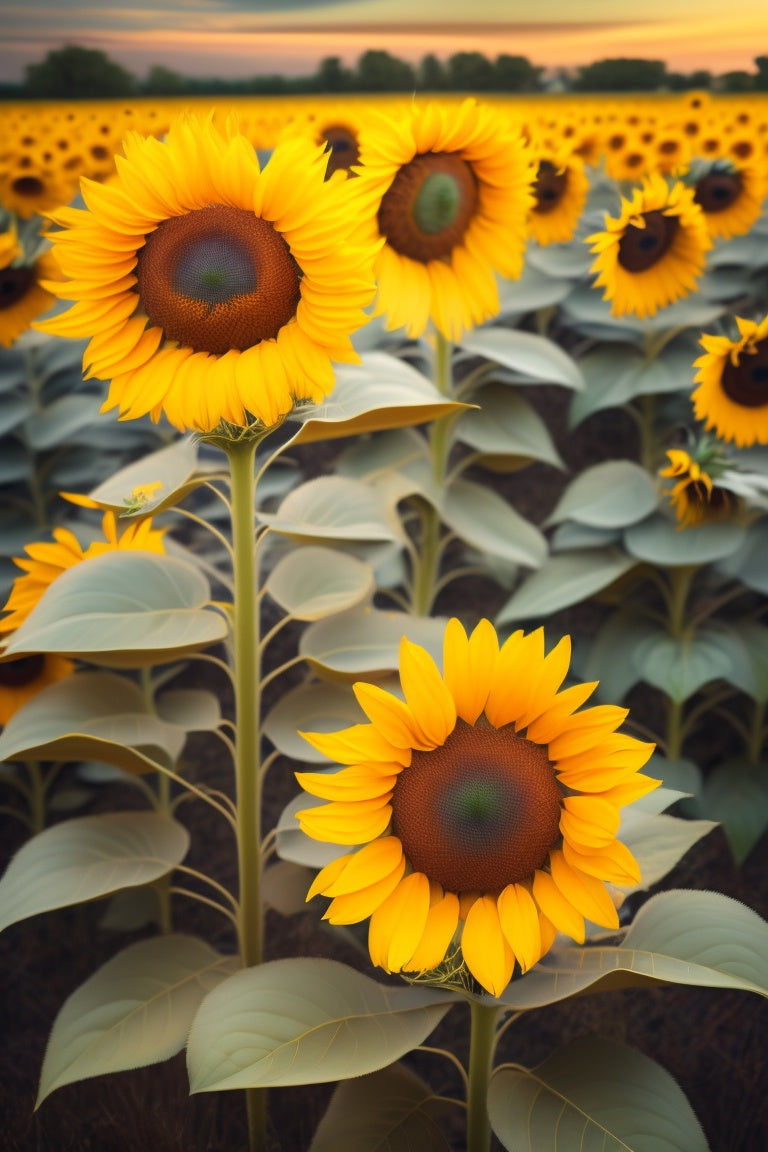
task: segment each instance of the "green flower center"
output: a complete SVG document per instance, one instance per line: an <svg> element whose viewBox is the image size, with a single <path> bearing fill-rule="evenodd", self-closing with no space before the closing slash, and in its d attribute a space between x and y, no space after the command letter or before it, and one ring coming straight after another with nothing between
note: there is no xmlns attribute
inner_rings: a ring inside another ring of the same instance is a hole
<svg viewBox="0 0 768 1152"><path fill-rule="evenodd" d="M417 155L412 161L400 168L380 204L378 216L379 230L395 251L414 260L425 263L432 260L449 258L454 248L461 242L475 212L478 196L477 180L470 165L456 153L427 153Z"/></svg>
<svg viewBox="0 0 768 1152"><path fill-rule="evenodd" d="M644 228L629 224L619 242L618 262L627 272L636 273L648 270L659 262L669 249L679 228L678 217L665 215L661 210L643 213Z"/></svg>
<svg viewBox="0 0 768 1152"><path fill-rule="evenodd" d="M472 727L461 720L442 746L429 752L414 751L411 765L399 775L392 798L393 827L412 866L451 891L501 892L508 884L524 880L545 863L549 851L559 842L559 825L562 794L545 748L515 734L511 728L495 729L484 723Z"/></svg>

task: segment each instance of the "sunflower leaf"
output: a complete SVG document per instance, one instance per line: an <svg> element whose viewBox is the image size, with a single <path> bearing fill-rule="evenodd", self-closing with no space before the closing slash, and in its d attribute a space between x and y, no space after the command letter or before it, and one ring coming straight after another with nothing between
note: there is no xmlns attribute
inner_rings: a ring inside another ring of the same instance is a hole
<svg viewBox="0 0 768 1152"><path fill-rule="evenodd" d="M86 980L64 1003L53 1025L43 1064L36 1108L58 1087L99 1075L146 1066L168 1059L183 1048L194 1014L205 995L237 968L236 959L219 954L205 942L188 935L170 934L134 943L116 955Z"/></svg>
<svg viewBox="0 0 768 1152"><path fill-rule="evenodd" d="M350 477L322 476L309 481L292 490L285 498L275 514L259 513L259 520L276 532L301 540L331 539L336 540L394 540L400 538L400 528L387 503L375 487Z"/></svg>
<svg viewBox="0 0 768 1152"><path fill-rule="evenodd" d="M135 490L148 489L145 497L141 499L139 510L143 516L150 512L157 512L177 504L194 488L206 482L207 477L203 474L194 478L198 452L197 445L189 438L183 438L144 457L117 472L90 493L90 498L103 508L125 513L134 498Z"/></svg>
<svg viewBox="0 0 768 1152"><path fill-rule="evenodd" d="M574 1040L533 1070L512 1066L498 1068L491 1079L488 1102L491 1126L507 1152L538 1152L543 1148L564 1152L577 1148L584 1152L643 1152L652 1147L671 1152L707 1152L707 1140L687 1099L667 1070L647 1056L612 1040L595 1037Z"/></svg>
<svg viewBox="0 0 768 1152"><path fill-rule="evenodd" d="M585 600L613 583L635 566L636 561L617 548L585 549L550 556L538 570L529 575L500 610L495 622L500 625L519 620L548 615L560 609Z"/></svg>
<svg viewBox="0 0 768 1152"><path fill-rule="evenodd" d="M609 460L587 468L569 484L545 524L550 525L569 519L588 526L606 529L623 527L643 519L657 506L656 486L646 470L630 460Z"/></svg>
<svg viewBox="0 0 768 1152"><path fill-rule="evenodd" d="M629 527L624 533L624 543L628 552L639 560L664 567L699 565L722 559L736 552L744 538L745 530L741 525L731 522L715 522L679 530L674 520L658 512L646 519Z"/></svg>
<svg viewBox="0 0 768 1152"><path fill-rule="evenodd" d="M450 1152L451 1146L435 1121L447 1110L447 1101L439 1099L422 1079L401 1064L396 1064L352 1081L344 1081L336 1088L328 1108L315 1133L309 1152L337 1152L341 1147L346 1152L424 1152Z"/></svg>
<svg viewBox="0 0 768 1152"><path fill-rule="evenodd" d="M474 329L461 338L461 347L466 351L491 360L513 370L521 379L531 383L542 382L560 384L579 391L583 386L583 377L576 362L555 343L545 337L523 331L491 326Z"/></svg>
<svg viewBox="0 0 768 1152"><path fill-rule="evenodd" d="M281 753L294 759L328 764L328 758L313 747L298 734L297 728L313 732L334 732L357 723L365 723L365 716L348 686L316 682L301 685L285 692L263 720L262 731Z"/></svg>
<svg viewBox="0 0 768 1152"><path fill-rule="evenodd" d="M708 774L703 785L700 798L700 810L709 817L721 823L737 864L741 865L768 825L768 770L765 765L751 764L745 761L731 761L717 767Z"/></svg>
<svg viewBox="0 0 768 1152"><path fill-rule="evenodd" d="M371 566L350 555L326 547L306 546L291 551L278 562L269 574L265 582L266 592L293 618L306 621L317 620L351 608L371 596L374 590L374 576Z"/></svg>
<svg viewBox="0 0 768 1152"><path fill-rule="evenodd" d="M189 846L189 835L181 823L156 813L144 811L103 814L79 818L57 824L29 839L12 859L0 883L0 929L39 913L94 899L122 889L152 882L170 871L183 860Z"/></svg>
<svg viewBox="0 0 768 1152"><path fill-rule="evenodd" d="M327 1082L360 1076L387 1066L422 1042L433 1031L456 997L428 989L386 987L339 962L312 957L274 961L240 971L223 982L205 998L193 1022L187 1050L191 1092L263 1086L285 1086Z"/></svg>
<svg viewBox="0 0 768 1152"><path fill-rule="evenodd" d="M547 554L547 544L541 533L492 489L470 481L459 479L450 484L445 493L441 513L442 519L457 536L474 548L513 563L536 568L543 562Z"/></svg>
<svg viewBox="0 0 768 1152"><path fill-rule="evenodd" d="M442 660L445 619L420 617L400 612L389 612L369 607L352 609L329 619L317 621L305 629L299 644L299 653L319 672L343 678L357 679L363 674L390 672L399 668L399 647L403 636L427 649L438 662Z"/></svg>
<svg viewBox="0 0 768 1152"><path fill-rule="evenodd" d="M546 424L524 397L515 389L497 383L484 387L474 394L479 407L462 415L455 425L455 438L472 448L481 455L481 465L494 471L512 471L534 460L542 461L560 469L565 467L551 437Z"/></svg>

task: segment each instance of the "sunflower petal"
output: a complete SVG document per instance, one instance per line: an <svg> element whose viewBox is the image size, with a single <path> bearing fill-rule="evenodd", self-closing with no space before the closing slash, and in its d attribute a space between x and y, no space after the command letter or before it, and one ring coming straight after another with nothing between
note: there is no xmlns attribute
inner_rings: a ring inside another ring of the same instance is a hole
<svg viewBox="0 0 768 1152"><path fill-rule="evenodd" d="M515 958L502 930L496 898L484 894L474 902L468 913L461 938L462 953L467 967L478 982L493 996L500 996L511 980Z"/></svg>
<svg viewBox="0 0 768 1152"><path fill-rule="evenodd" d="M430 895L429 881L423 873L413 872L400 881L396 889L371 916L369 931L369 950L373 963L390 972L400 971L414 953L423 936L429 911Z"/></svg>

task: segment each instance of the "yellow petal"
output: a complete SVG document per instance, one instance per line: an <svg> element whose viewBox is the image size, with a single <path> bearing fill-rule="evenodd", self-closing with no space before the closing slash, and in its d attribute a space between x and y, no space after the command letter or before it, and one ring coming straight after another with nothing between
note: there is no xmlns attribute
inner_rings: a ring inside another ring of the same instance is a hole
<svg viewBox="0 0 768 1152"><path fill-rule="evenodd" d="M583 943L585 938L585 926L583 918L556 885L551 875L538 869L534 874L533 889L534 899L544 914L552 923L557 930L570 936L579 943Z"/></svg>
<svg viewBox="0 0 768 1152"><path fill-rule="evenodd" d="M548 709L552 704L569 668L571 656L571 643L570 636L564 636L545 658L538 672L534 671L529 680L527 699L522 706L522 711L515 723L516 731L526 727Z"/></svg>
<svg viewBox="0 0 768 1152"><path fill-rule="evenodd" d="M404 878L390 896L371 916L369 932L369 950L373 963L391 972L400 971L413 954L423 935L428 915L430 899L429 881L423 873L413 872Z"/></svg>
<svg viewBox="0 0 768 1152"><path fill-rule="evenodd" d="M619 807L629 804L649 793L662 784L662 780L657 780L638 773L632 776L626 781L616 785L600 794L602 798Z"/></svg>
<svg viewBox="0 0 768 1152"><path fill-rule="evenodd" d="M514 967L514 955L502 931L496 899L489 895L484 895L475 901L468 913L461 938L462 953L466 964L475 979L493 996L500 996L509 983Z"/></svg>
<svg viewBox="0 0 768 1152"><path fill-rule="evenodd" d="M615 929L619 927L618 915L610 896L603 883L594 877L570 866L566 861L561 850L550 853L550 863L553 880L562 894L583 916L601 926Z"/></svg>
<svg viewBox="0 0 768 1152"><path fill-rule="evenodd" d="M393 695L378 686L361 682L354 685L353 690L362 709L383 737L396 747L423 750L430 750L435 746L426 740L417 721L406 704Z"/></svg>
<svg viewBox="0 0 768 1152"><path fill-rule="evenodd" d="M566 722L559 735L549 742L550 759L557 759L583 752L597 744L603 736L613 733L624 721L628 715L628 710L614 705L597 705L573 716Z"/></svg>
<svg viewBox="0 0 768 1152"><path fill-rule="evenodd" d="M406 865L405 857L401 856L400 862L391 873L367 887L356 892L338 896L333 899L323 917L332 924L344 924L357 923L368 918L392 893L402 878Z"/></svg>
<svg viewBox="0 0 768 1152"><path fill-rule="evenodd" d="M389 836L377 839L361 848L358 852L347 858L347 863L343 871L333 878L323 891L325 895L332 897L348 894L371 886L392 873L398 866L403 856L402 847L399 837Z"/></svg>
<svg viewBox="0 0 768 1152"><path fill-rule="evenodd" d="M526 703L532 668L538 668L544 657L543 649L544 637L543 628L538 629L525 637L522 632L513 633L501 648L494 670L485 712L488 719L497 728L517 721Z"/></svg>
<svg viewBox="0 0 768 1152"><path fill-rule="evenodd" d="M345 854L337 858L322 868L315 878L308 892L306 899L307 902L315 896L319 894L325 894L325 888L330 884L343 872L347 865L353 858L353 854Z"/></svg>
<svg viewBox="0 0 768 1152"><path fill-rule="evenodd" d="M572 847L566 839L562 849L565 860L573 867L598 879L621 886L630 886L639 882L641 878L640 870L636 860L628 848L621 841L616 840L602 849L596 849L589 853L583 853Z"/></svg>
<svg viewBox="0 0 768 1152"><path fill-rule="evenodd" d="M425 649L403 637L399 650L400 680L407 704L418 723L431 748L442 745L453 730L456 723L456 707L452 695L444 682L434 661Z"/></svg>
<svg viewBox="0 0 768 1152"><path fill-rule="evenodd" d="M473 725L485 707L499 650L497 635L493 626L486 618L480 621L468 639L459 619L454 618L448 621L444 638L444 680L455 702L457 714L467 723Z"/></svg>
<svg viewBox="0 0 768 1152"><path fill-rule="evenodd" d="M397 748L393 745L371 724L358 724L334 733L300 732L299 734L318 750L331 759L343 764L368 763L378 761L386 762L394 761L405 766L410 764L412 750Z"/></svg>
<svg viewBox="0 0 768 1152"><path fill-rule="evenodd" d="M457 928L459 919L459 899L455 893L446 893L430 906L425 927L421 939L409 961L402 966L404 971L428 971L437 967L445 957Z"/></svg>
<svg viewBox="0 0 768 1152"><path fill-rule="evenodd" d="M312 838L324 842L353 845L366 843L381 835L388 826L392 812L388 795L380 799L347 803L335 802L297 812L296 816L302 830Z"/></svg>
<svg viewBox="0 0 768 1152"><path fill-rule="evenodd" d="M523 972L532 967L541 957L542 949L538 910L532 896L526 887L520 884L510 884L499 895L497 903L501 928Z"/></svg>
<svg viewBox="0 0 768 1152"><path fill-rule="evenodd" d="M564 798L560 822L560 829L564 836L578 847L589 850L602 847L614 840L618 831L620 819L618 809L601 796L574 796Z"/></svg>
<svg viewBox="0 0 768 1152"><path fill-rule="evenodd" d="M380 771L378 765L372 768L364 765L355 765L333 773L314 772L310 773L295 773L299 786L312 795L329 800L350 802L373 799L392 791L397 777L395 773L390 774Z"/></svg>

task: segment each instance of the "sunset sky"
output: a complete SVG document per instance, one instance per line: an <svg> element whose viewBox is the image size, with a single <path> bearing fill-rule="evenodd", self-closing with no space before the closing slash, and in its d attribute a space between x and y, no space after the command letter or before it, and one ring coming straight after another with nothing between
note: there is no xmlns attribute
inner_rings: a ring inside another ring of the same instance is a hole
<svg viewBox="0 0 768 1152"><path fill-rule="evenodd" d="M430 51L444 59L456 51L478 50L493 58L502 52L527 56L532 63L544 66L573 66L612 56L639 56L665 60L671 69L685 72L704 67L716 73L736 69L754 70L754 56L768 53L767 0L644 0L639 4L618 5L615 0L462 0L259 0L144 0L131 4L107 4L100 0L71 4L53 0L0 1L0 76L7 81L22 80L26 64L42 59L48 50L70 43L101 49L140 77L156 63L190 75L246 76L264 72L312 73L323 56L337 55L349 66L368 48L382 48L415 62Z"/></svg>

